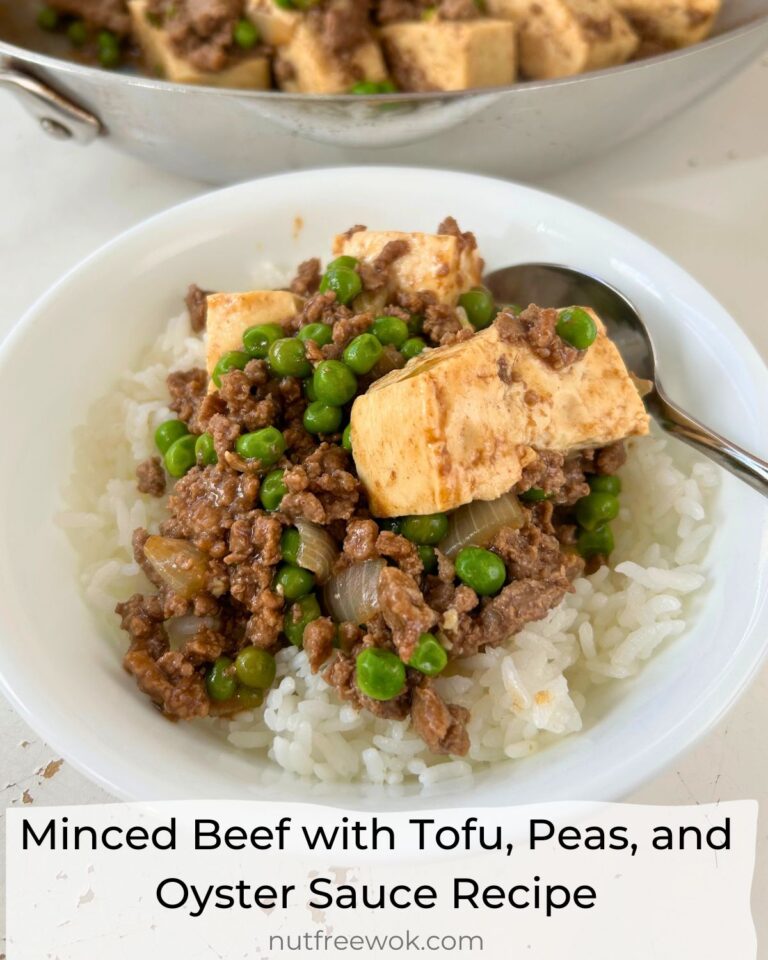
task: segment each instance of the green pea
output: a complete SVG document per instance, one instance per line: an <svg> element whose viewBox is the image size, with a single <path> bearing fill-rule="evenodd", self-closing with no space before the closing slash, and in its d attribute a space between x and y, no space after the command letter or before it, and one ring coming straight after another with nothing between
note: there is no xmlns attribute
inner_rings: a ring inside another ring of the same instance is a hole
<svg viewBox="0 0 768 960"><path fill-rule="evenodd" d="M284 633L291 644L298 647L302 647L304 631L308 624L322 615L318 601L314 593L310 593L295 601L288 609L284 618Z"/></svg>
<svg viewBox="0 0 768 960"><path fill-rule="evenodd" d="M195 456L197 464L201 466L208 466L218 464L218 457L215 450L213 438L210 433L204 433L197 437L195 444Z"/></svg>
<svg viewBox="0 0 768 960"><path fill-rule="evenodd" d="M380 648L370 647L360 652L356 659L356 674L357 684L362 693L375 700L384 701L392 699L400 694L405 687L406 679L406 673L404 664L394 653Z"/></svg>
<svg viewBox="0 0 768 960"><path fill-rule="evenodd" d="M579 307L564 309L559 314L556 329L557 334L568 343L580 350L584 350L593 344L597 336L597 328L593 319L585 310Z"/></svg>
<svg viewBox="0 0 768 960"><path fill-rule="evenodd" d="M275 470L266 475L263 481L259 492L260 500L265 509L272 512L278 508L283 497L288 491L283 480L284 470Z"/></svg>
<svg viewBox="0 0 768 960"><path fill-rule="evenodd" d="M282 565L278 571L274 580L275 587L280 587L285 598L291 600L296 600L308 594L315 588L315 576L309 571L294 565Z"/></svg>
<svg viewBox="0 0 768 960"><path fill-rule="evenodd" d="M357 272L350 267L341 265L328 269L322 278L319 289L321 293L335 292L337 302L345 305L351 302L362 291L362 282Z"/></svg>
<svg viewBox="0 0 768 960"><path fill-rule="evenodd" d="M357 267L358 262L357 258L347 255L343 255L336 258L327 265L327 271L330 271L342 267L353 269Z"/></svg>
<svg viewBox="0 0 768 960"><path fill-rule="evenodd" d="M425 573L432 573L437 567L437 557L434 547L424 544L419 544L417 548Z"/></svg>
<svg viewBox="0 0 768 960"><path fill-rule="evenodd" d="M329 324L319 323L311 323L306 325L299 330L297 336L303 341L312 340L319 346L330 344L332 341L332 328Z"/></svg>
<svg viewBox="0 0 768 960"><path fill-rule="evenodd" d="M233 38L236 44L243 49L250 50L256 45L260 38L258 29L250 20L243 18L236 23L233 33Z"/></svg>
<svg viewBox="0 0 768 960"><path fill-rule="evenodd" d="M249 646L242 649L238 654L235 661L235 670L238 680L248 688L263 690L269 688L275 679L276 671L276 665L275 658L267 651L253 646Z"/></svg>
<svg viewBox="0 0 768 960"><path fill-rule="evenodd" d="M261 359L266 359L271 344L284 336L284 329L277 323L267 323L249 327L243 334L243 344L245 352L251 357Z"/></svg>
<svg viewBox="0 0 768 960"><path fill-rule="evenodd" d="M263 690L259 690L245 686L240 686L238 689L234 699L235 708L231 713L237 713L258 708L263 704L264 696Z"/></svg>
<svg viewBox="0 0 768 960"><path fill-rule="evenodd" d="M400 533L409 540L415 543L433 545L437 544L446 536L448 529L448 518L443 514L434 514L421 516L410 516L402 519L400 526Z"/></svg>
<svg viewBox="0 0 768 960"><path fill-rule="evenodd" d="M158 426L154 435L154 442L161 454L165 454L173 443L180 438L189 434L187 426L182 420L175 419L165 421Z"/></svg>
<svg viewBox="0 0 768 960"><path fill-rule="evenodd" d="M401 318L393 316L380 316L373 322L372 332L382 344L392 345L398 348L402 346L408 338L409 332L407 324Z"/></svg>
<svg viewBox="0 0 768 960"><path fill-rule="evenodd" d="M413 337L406 340L401 346L400 351L407 360L417 356L426 348L426 342L420 337Z"/></svg>
<svg viewBox="0 0 768 960"><path fill-rule="evenodd" d="M283 560L294 565L298 565L298 552L301 546L301 537L297 528L289 527L283 531L280 541L280 549Z"/></svg>
<svg viewBox="0 0 768 960"><path fill-rule="evenodd" d="M347 366L356 374L366 374L374 367L382 355L383 349L381 343L373 334L363 333L353 339L344 350L343 359Z"/></svg>
<svg viewBox="0 0 768 960"><path fill-rule="evenodd" d="M226 657L219 657L209 669L206 675L206 686L208 695L212 700L221 701L226 701L234 697L237 691L237 681L232 671L233 661Z"/></svg>
<svg viewBox="0 0 768 960"><path fill-rule="evenodd" d="M66 32L68 38L73 45L78 46L84 45L88 39L88 30L84 22L80 20L74 20L68 25Z"/></svg>
<svg viewBox="0 0 768 960"><path fill-rule="evenodd" d="M519 316L523 311L523 306L516 304L508 304L503 308L514 316Z"/></svg>
<svg viewBox="0 0 768 960"><path fill-rule="evenodd" d="M410 337L416 337L422 335L424 324L424 317L420 314L412 314L407 322L408 329Z"/></svg>
<svg viewBox="0 0 768 960"><path fill-rule="evenodd" d="M352 453L351 428L351 422L344 429L342 436L342 447L348 452Z"/></svg>
<svg viewBox="0 0 768 960"><path fill-rule="evenodd" d="M420 635L418 644L408 663L411 666L427 676L436 676L444 670L448 661L447 652L434 635L430 633L424 633Z"/></svg>
<svg viewBox="0 0 768 960"><path fill-rule="evenodd" d="M187 434L174 441L167 450L164 456L165 467L171 476L177 478L184 476L196 463L195 447L196 439L195 435Z"/></svg>
<svg viewBox="0 0 768 960"><path fill-rule="evenodd" d="M594 530L582 530L578 537L576 547L579 554L586 558L598 555L609 556L615 547L613 533L609 523L605 523Z"/></svg>
<svg viewBox="0 0 768 960"><path fill-rule="evenodd" d="M248 354L242 351L228 351L220 357L214 368L211 379L217 388L221 388L221 378L232 370L236 369L243 370L251 358Z"/></svg>
<svg viewBox="0 0 768 960"><path fill-rule="evenodd" d="M588 482L592 492L608 493L618 497L622 488L621 478L614 475L594 475L589 478Z"/></svg>
<svg viewBox="0 0 768 960"><path fill-rule="evenodd" d="M333 406L341 406L351 400L357 392L357 380L353 372L343 362L336 360L324 360L319 363L315 369L313 377L313 384L318 401Z"/></svg>
<svg viewBox="0 0 768 960"><path fill-rule="evenodd" d="M58 12L50 7L45 6L40 9L37 18L37 24L42 30L53 31L58 27L60 20Z"/></svg>
<svg viewBox="0 0 768 960"><path fill-rule="evenodd" d="M308 401L313 402L317 400L317 397L312 377L309 377L303 381L303 392L305 397Z"/></svg>
<svg viewBox="0 0 768 960"><path fill-rule="evenodd" d="M459 298L459 305L464 309L469 321L475 329L482 329L488 326L492 321L496 312L495 304L492 296L488 291L482 288L476 288L463 294Z"/></svg>
<svg viewBox="0 0 768 960"><path fill-rule="evenodd" d="M99 32L97 39L97 54L99 62L103 68L111 68L117 66L121 60L120 41L111 31L103 30Z"/></svg>
<svg viewBox="0 0 768 960"><path fill-rule="evenodd" d="M402 530L402 524L403 522L401 518L377 518L376 522L382 530L384 530L395 533L401 534Z"/></svg>
<svg viewBox="0 0 768 960"><path fill-rule="evenodd" d="M490 551L476 547L466 547L458 552L455 563L456 573L460 580L481 596L490 596L498 593L506 580L506 568L500 557Z"/></svg>
<svg viewBox="0 0 768 960"><path fill-rule="evenodd" d="M351 94L362 95L374 95L380 93L379 84L374 81L361 81L354 84L349 91Z"/></svg>
<svg viewBox="0 0 768 960"><path fill-rule="evenodd" d="M340 407L330 405L318 400L311 403L306 407L303 417L303 424L308 433L315 434L329 434L336 433L340 429L343 417L343 413Z"/></svg>
<svg viewBox="0 0 768 960"><path fill-rule="evenodd" d="M549 499L551 495L542 489L537 487L532 487L520 494L520 499L526 502L538 502Z"/></svg>
<svg viewBox="0 0 768 960"><path fill-rule="evenodd" d="M286 445L283 434L276 427L268 427L239 436L235 445L236 451L242 458L250 460L259 460L262 467L269 467L278 461L285 451Z"/></svg>
<svg viewBox="0 0 768 960"><path fill-rule="evenodd" d="M309 376L312 372L312 365L306 357L305 344L297 338L281 338L271 344L268 351L268 363L273 374L280 377L289 376L304 378Z"/></svg>
<svg viewBox="0 0 768 960"><path fill-rule="evenodd" d="M619 499L614 495L609 493L593 492L578 501L575 510L576 519L583 529L593 531L608 521L615 519L618 515L619 509Z"/></svg>

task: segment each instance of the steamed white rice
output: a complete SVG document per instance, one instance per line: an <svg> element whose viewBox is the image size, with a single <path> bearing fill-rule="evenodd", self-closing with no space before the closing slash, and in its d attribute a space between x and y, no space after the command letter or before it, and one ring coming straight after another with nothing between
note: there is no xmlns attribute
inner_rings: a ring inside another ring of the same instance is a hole
<svg viewBox="0 0 768 960"><path fill-rule="evenodd" d="M695 458L684 448L655 435L631 442L628 462L622 470L623 491L612 566L575 581L575 590L545 620L528 625L505 646L459 662L457 674L437 681L446 699L471 709L469 756L455 760L432 756L407 721L385 721L341 703L321 677L311 675L304 653L290 646L277 655L278 676L261 713L241 715L233 721L198 721L215 725L233 747L267 754L280 768L323 781L363 781L396 785L415 777L424 785L471 776L473 768L506 759L521 760L553 739L580 731L588 698L596 686L634 676L659 647L685 631L693 599L706 588L717 471L710 463ZM131 535L136 526L155 528L165 515L165 501L137 493L135 464L154 453L152 435L157 425L170 416L165 381L169 371L204 364L203 340L191 333L186 314L172 320L137 371L127 371L110 395L98 402L74 439L74 472L64 498L69 509L59 517L80 556L83 588L88 602L104 616L105 633L114 638L116 661L125 645L113 612L117 601L150 587L132 558Z"/></svg>

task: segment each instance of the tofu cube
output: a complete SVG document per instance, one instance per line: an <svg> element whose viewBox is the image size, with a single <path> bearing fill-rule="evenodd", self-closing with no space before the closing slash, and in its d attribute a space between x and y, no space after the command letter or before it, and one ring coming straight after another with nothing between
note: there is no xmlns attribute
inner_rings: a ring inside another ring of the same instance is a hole
<svg viewBox="0 0 768 960"><path fill-rule="evenodd" d="M621 64L631 58L639 46L639 38L626 19L610 0L488 0L488 11L492 16L508 18L514 21L518 28L518 54L520 71L532 79L545 79L562 77Z"/></svg>
<svg viewBox="0 0 768 960"><path fill-rule="evenodd" d="M246 0L246 11L249 18L257 27L263 40L270 45L277 46L285 44L289 42L304 16L302 11L280 7L272 0Z"/></svg>
<svg viewBox="0 0 768 960"><path fill-rule="evenodd" d="M373 261L389 241L404 240L410 245L408 251L391 265L389 270L390 286L381 296L386 301L386 295L398 291L416 292L431 291L440 303L454 306L461 294L481 283L483 262L475 248L452 234L429 234L417 232L409 233L393 231L380 232L364 230L336 236L333 245L333 256L349 255L363 261Z"/></svg>
<svg viewBox="0 0 768 960"><path fill-rule="evenodd" d="M347 93L358 80L383 81L388 75L379 43L372 39L350 50L347 57L341 58L329 51L321 36L308 21L304 20L298 26L289 42L277 48L275 56L277 81L281 89L287 92L329 94Z"/></svg>
<svg viewBox="0 0 768 960"><path fill-rule="evenodd" d="M346 50L342 57L329 46L322 19L301 11L283 9L270 0L248 0L247 8L249 16L260 30L265 41L275 47L275 78L279 87L287 92L329 94L348 93L351 87L359 80L384 81L388 75L380 46L372 34L364 41ZM355 14L346 9L353 0L332 0L326 7L326 13L339 12L342 16Z"/></svg>
<svg viewBox="0 0 768 960"><path fill-rule="evenodd" d="M217 72L201 71L175 52L164 29L152 23L147 16L148 0L128 0L128 7L135 37L141 48L150 67L165 79L176 83L247 89L269 89L271 84L269 59L261 53L241 58L231 66Z"/></svg>
<svg viewBox="0 0 768 960"><path fill-rule="evenodd" d="M301 308L303 300L289 291L254 291L242 293L218 293L207 296L207 324L206 363L209 376L222 355L229 351L242 349L242 335L249 327L261 324L276 323L285 326Z"/></svg>
<svg viewBox="0 0 768 960"><path fill-rule="evenodd" d="M506 20L481 19L466 21L444 21L433 19L428 21L395 23L382 28L380 35L387 59L391 65L394 79L401 89L412 91L442 90L449 91L509 85L514 83L517 74L515 29L513 24Z"/></svg>
<svg viewBox="0 0 768 960"><path fill-rule="evenodd" d="M577 362L558 372L533 353L527 344L502 340L495 324L463 342L426 351L403 367L377 381L353 403L351 418L351 438L357 472L367 492L373 515L384 517L447 511L474 500L493 500L511 489L520 479L524 467L536 458L535 449L568 451L607 444L649 431L649 419L639 394L617 350L594 313L590 311L598 327L598 337Z"/></svg>
<svg viewBox="0 0 768 960"><path fill-rule="evenodd" d="M701 42L710 34L721 6L721 0L613 0L614 5L628 20L645 44L655 48L672 49L683 47Z"/></svg>

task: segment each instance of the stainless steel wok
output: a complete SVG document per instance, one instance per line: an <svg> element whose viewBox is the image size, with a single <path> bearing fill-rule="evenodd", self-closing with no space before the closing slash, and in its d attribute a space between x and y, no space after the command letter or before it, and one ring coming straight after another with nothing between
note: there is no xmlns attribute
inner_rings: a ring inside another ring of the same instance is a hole
<svg viewBox="0 0 768 960"><path fill-rule="evenodd" d="M102 136L120 149L163 167L208 182L230 182L270 172L320 165L375 162L453 167L516 177L534 177L583 160L648 129L713 90L768 47L768 0L726 0L714 37L694 47L604 71L556 81L526 83L504 88L448 94L404 94L381 100L355 96L312 96L180 86L141 76L94 69L69 61L62 40L38 32L32 21L34 4L22 0L0 0L0 86L17 96L48 135L87 144Z"/></svg>

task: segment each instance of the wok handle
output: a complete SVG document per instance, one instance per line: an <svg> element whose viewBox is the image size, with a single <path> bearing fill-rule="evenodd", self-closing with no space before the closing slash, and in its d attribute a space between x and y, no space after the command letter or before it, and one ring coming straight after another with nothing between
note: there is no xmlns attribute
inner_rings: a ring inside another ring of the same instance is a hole
<svg viewBox="0 0 768 960"><path fill-rule="evenodd" d="M651 396L652 402L649 407L660 424L665 430L693 447L763 495L768 497L768 461L764 460L700 423L675 405L657 382L657 388Z"/></svg>
<svg viewBox="0 0 768 960"><path fill-rule="evenodd" d="M70 100L45 83L33 76L4 63L0 59L0 88L4 87L17 97L30 113L37 118L44 132L56 139L63 140L72 140L81 144L88 144L103 132L104 128L98 118Z"/></svg>

